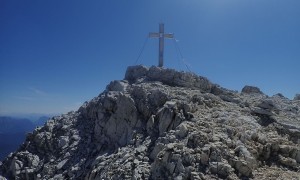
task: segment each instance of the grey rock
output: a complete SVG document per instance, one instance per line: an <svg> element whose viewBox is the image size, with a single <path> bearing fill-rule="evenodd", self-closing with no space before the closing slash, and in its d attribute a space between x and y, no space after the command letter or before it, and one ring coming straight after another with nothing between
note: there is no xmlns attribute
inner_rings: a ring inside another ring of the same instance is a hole
<svg viewBox="0 0 300 180"><path fill-rule="evenodd" d="M150 105L156 107L160 107L165 104L168 99L168 95L166 93L156 89L152 91L151 91L149 95L148 96Z"/></svg>
<svg viewBox="0 0 300 180"><path fill-rule="evenodd" d="M269 110L268 110L260 108L254 108L253 107L252 112L260 115L272 116L274 114Z"/></svg>
<svg viewBox="0 0 300 180"><path fill-rule="evenodd" d="M126 90L126 89L128 85L127 81L123 80L124 81L115 81L117 80L113 81L105 88L109 91L121 91L121 92Z"/></svg>
<svg viewBox="0 0 300 180"><path fill-rule="evenodd" d="M148 133L150 134L153 130L155 121L155 115L152 115L147 122L146 128Z"/></svg>
<svg viewBox="0 0 300 180"><path fill-rule="evenodd" d="M146 76L147 73L149 69L147 67L143 66L129 66L127 69L125 76L125 79L130 81L134 81L138 79L139 78Z"/></svg>
<svg viewBox="0 0 300 180"><path fill-rule="evenodd" d="M19 175L21 172L22 167L23 169L23 162L20 162L22 161L15 159L17 158L13 158L12 161L10 168L10 170L13 174L15 176Z"/></svg>
<svg viewBox="0 0 300 180"><path fill-rule="evenodd" d="M249 86L247 85L243 87L242 92L242 93L253 94L251 93L263 94L259 88L254 86Z"/></svg>
<svg viewBox="0 0 300 180"><path fill-rule="evenodd" d="M294 100L300 100L300 94L296 94L294 98Z"/></svg>
<svg viewBox="0 0 300 180"><path fill-rule="evenodd" d="M294 159L295 159L297 163L300 163L300 151L298 148L297 151L295 151L293 155L292 155Z"/></svg>
<svg viewBox="0 0 300 180"><path fill-rule="evenodd" d="M268 99L265 99L267 100L263 100L259 105L258 103L258 107L263 108L261 109L271 110L275 108L276 108L274 102L272 100Z"/></svg>
<svg viewBox="0 0 300 180"><path fill-rule="evenodd" d="M8 180L6 178L0 175L0 180Z"/></svg>
<svg viewBox="0 0 300 180"><path fill-rule="evenodd" d="M188 133L188 128L186 124L183 123L181 124L177 127L176 135L180 137L181 138L185 137Z"/></svg>
<svg viewBox="0 0 300 180"><path fill-rule="evenodd" d="M204 148L202 148L202 153L200 155L201 164L206 165L209 163L210 151L210 147L208 146L204 146Z"/></svg>
<svg viewBox="0 0 300 180"><path fill-rule="evenodd" d="M209 164L209 168L210 170L213 174L217 174L224 178L229 176L234 170L229 164L221 162L212 162Z"/></svg>
<svg viewBox="0 0 300 180"><path fill-rule="evenodd" d="M147 80L154 81L159 81L166 84L171 86L175 86L193 88L198 88L206 92L210 92L213 86L205 77L201 77L191 73L178 72L172 69L166 69L154 66L153 66L149 69L143 66L132 66L127 68L127 73L126 71L125 79L130 81L134 81L141 78L147 78Z"/></svg>
<svg viewBox="0 0 300 180"><path fill-rule="evenodd" d="M159 127L159 134L160 136L164 133L170 129L170 124L172 123L174 115L174 110L173 110L169 108L165 108L165 107L160 110L159 111L157 117L158 115Z"/></svg>
<svg viewBox="0 0 300 180"><path fill-rule="evenodd" d="M242 160L239 160L235 162L235 168L240 174L240 175L248 177L252 175L252 170L250 165L246 162Z"/></svg>
<svg viewBox="0 0 300 180"><path fill-rule="evenodd" d="M292 179L299 176L300 151L299 147L300 139L299 117L300 101L287 99L278 95L267 97L256 87L245 87L242 93L226 89L210 82L206 78L190 73L180 72L170 69L155 67L134 66L128 68L124 80L112 81L100 95L85 103L76 111L51 118L44 126L36 129L28 135L25 141L16 152L12 153L0 164L0 175L8 179L177 179L214 179L218 178L237 179L267 179L271 177Z"/></svg>
<svg viewBox="0 0 300 180"><path fill-rule="evenodd" d="M40 163L40 159L39 156L29 153L28 152L27 158L29 166L34 167L34 168L38 167L39 163Z"/></svg>
<svg viewBox="0 0 300 180"><path fill-rule="evenodd" d="M62 169L62 168L66 163L68 160L69 159L64 159L66 160L63 160L56 165L56 169L58 170Z"/></svg>
<svg viewBox="0 0 300 180"><path fill-rule="evenodd" d="M287 158L280 155L279 156L279 162L283 164L284 165L291 167L295 167L293 168L297 167L297 163L296 160L288 157Z"/></svg>
<svg viewBox="0 0 300 180"><path fill-rule="evenodd" d="M279 152L285 155L288 155L292 149L292 147L288 145L279 145Z"/></svg>
<svg viewBox="0 0 300 180"><path fill-rule="evenodd" d="M34 179L35 175L34 174L34 169L32 169L26 168L25 170L26 180Z"/></svg>
<svg viewBox="0 0 300 180"><path fill-rule="evenodd" d="M238 156L244 159L251 168L252 169L257 167L258 165L255 159L248 150L245 146L241 145L239 145L239 146L235 148L235 154L238 154Z"/></svg>
<svg viewBox="0 0 300 180"><path fill-rule="evenodd" d="M201 178L198 172L191 172L191 180L201 180Z"/></svg>
<svg viewBox="0 0 300 180"><path fill-rule="evenodd" d="M69 143L69 137L67 136L60 136L58 140L58 147L61 148L65 148Z"/></svg>
<svg viewBox="0 0 300 180"><path fill-rule="evenodd" d="M60 180L64 179L62 174L56 174L53 178L53 180Z"/></svg>

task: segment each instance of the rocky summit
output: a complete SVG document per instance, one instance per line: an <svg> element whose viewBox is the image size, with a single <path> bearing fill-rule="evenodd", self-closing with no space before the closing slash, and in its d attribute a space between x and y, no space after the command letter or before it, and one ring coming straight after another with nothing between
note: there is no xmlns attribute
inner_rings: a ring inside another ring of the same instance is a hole
<svg viewBox="0 0 300 180"><path fill-rule="evenodd" d="M182 180L189 179L193 180L204 179L300 179L300 101L298 96L294 100L290 100L279 94L270 97L261 92L259 88L251 86L245 86L241 92L229 90L212 83L206 78L194 74L156 67L133 66L128 68L124 80L113 81L107 86L105 91L90 101L85 103L76 111L49 119L44 126L35 129L32 133L28 134L25 141L16 152L12 153L0 164L0 179L81 179L169 179Z"/></svg>

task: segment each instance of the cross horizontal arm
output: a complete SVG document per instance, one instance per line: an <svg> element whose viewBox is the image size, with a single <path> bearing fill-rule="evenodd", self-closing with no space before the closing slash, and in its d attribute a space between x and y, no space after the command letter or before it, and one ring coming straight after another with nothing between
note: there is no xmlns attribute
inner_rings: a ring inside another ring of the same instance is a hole
<svg viewBox="0 0 300 180"><path fill-rule="evenodd" d="M166 38L170 38L170 39L174 38L174 34L164 34L165 39Z"/></svg>
<svg viewBox="0 0 300 180"><path fill-rule="evenodd" d="M152 38L159 38L159 33L149 33L149 37Z"/></svg>
<svg viewBox="0 0 300 180"><path fill-rule="evenodd" d="M149 37L152 38L159 38L160 37L160 33L149 33ZM169 38L170 39L174 38L174 34L172 33L168 34L164 34L164 38Z"/></svg>

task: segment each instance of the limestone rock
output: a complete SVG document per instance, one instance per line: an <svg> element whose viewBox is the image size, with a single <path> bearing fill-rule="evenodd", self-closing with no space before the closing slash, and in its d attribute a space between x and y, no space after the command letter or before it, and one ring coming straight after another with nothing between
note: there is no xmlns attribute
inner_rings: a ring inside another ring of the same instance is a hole
<svg viewBox="0 0 300 180"><path fill-rule="evenodd" d="M6 178L0 175L0 180L8 180Z"/></svg>
<svg viewBox="0 0 300 180"><path fill-rule="evenodd" d="M210 163L210 170L213 174L217 174L224 178L228 177L234 170L230 165L222 162L214 162Z"/></svg>
<svg viewBox="0 0 300 180"><path fill-rule="evenodd" d="M254 86L249 86L247 85L243 87L242 92L243 93L251 94L252 93L263 94L259 88Z"/></svg>
<svg viewBox="0 0 300 180"><path fill-rule="evenodd" d="M181 138L185 137L188 133L188 128L186 124L182 123L178 126L177 127L178 130L176 132L177 135Z"/></svg>
<svg viewBox="0 0 300 180"><path fill-rule="evenodd" d="M125 77L125 79L131 81L135 81L141 78L145 78L150 81L159 81L166 84L171 86L175 86L191 88L197 88L202 90L206 92L210 92L213 86L208 80L207 78L198 76L194 74L190 73L178 72L172 69L166 69L159 67L153 66L149 69L145 67L141 66L130 66L132 67L128 67Z"/></svg>
<svg viewBox="0 0 300 180"><path fill-rule="evenodd" d="M69 143L69 137L67 136L60 136L58 140L58 147L61 148L65 148Z"/></svg>
<svg viewBox="0 0 300 180"><path fill-rule="evenodd" d="M300 100L300 94L296 94L294 98L294 100Z"/></svg>
<svg viewBox="0 0 300 180"><path fill-rule="evenodd" d="M240 173L240 175L248 177L251 177L252 175L252 170L249 164L248 164L244 161L239 161L241 160L237 161L236 160L235 166L236 170Z"/></svg>
<svg viewBox="0 0 300 180"><path fill-rule="evenodd" d="M274 114L269 110L267 109L258 108L254 108L253 107L252 112L260 115L271 116Z"/></svg>
<svg viewBox="0 0 300 180"><path fill-rule="evenodd" d="M273 101L269 99L265 99L267 100L263 100L260 104L259 102L258 107L262 108L263 109L271 110L275 108L275 105Z"/></svg>
<svg viewBox="0 0 300 180"><path fill-rule="evenodd" d="M125 76L125 79L131 81L135 81L139 78L141 78L145 76L146 76L147 73L149 69L147 67L143 66L129 66L127 69Z"/></svg>
<svg viewBox="0 0 300 180"><path fill-rule="evenodd" d="M113 81L105 88L109 91L125 91L127 86L128 86L128 82L124 80L122 81Z"/></svg>
<svg viewBox="0 0 300 180"><path fill-rule="evenodd" d="M291 158L286 158L282 156L279 156L279 160L281 164L282 163L284 165L291 167L296 167L297 165L297 164L296 160L295 160Z"/></svg>
<svg viewBox="0 0 300 180"><path fill-rule="evenodd" d="M97 179L176 179L181 180L198 179L296 179L300 176L299 172L300 164L300 110L300 101L287 99L279 95L268 97L261 92L258 88L249 86L244 87L241 93L224 88L210 82L206 78L189 73L158 67L133 66L128 68L124 80L112 81L100 95L85 103L76 111L51 118L44 126L36 129L27 135L26 140L18 150L7 157L0 165L0 178L13 179L84 179L88 180Z"/></svg>

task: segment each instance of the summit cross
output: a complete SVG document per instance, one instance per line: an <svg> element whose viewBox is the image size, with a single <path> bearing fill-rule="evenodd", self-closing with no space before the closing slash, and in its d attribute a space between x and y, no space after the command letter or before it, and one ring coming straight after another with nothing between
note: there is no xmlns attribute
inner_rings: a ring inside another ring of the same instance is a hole
<svg viewBox="0 0 300 180"><path fill-rule="evenodd" d="M163 66L163 62L164 46L164 38L168 38L170 39L174 38L174 34L172 33L165 34L164 31L164 25L165 24L161 23L159 25L159 32L157 33L149 33L149 37L152 38L159 38L159 65L157 66L161 67Z"/></svg>

